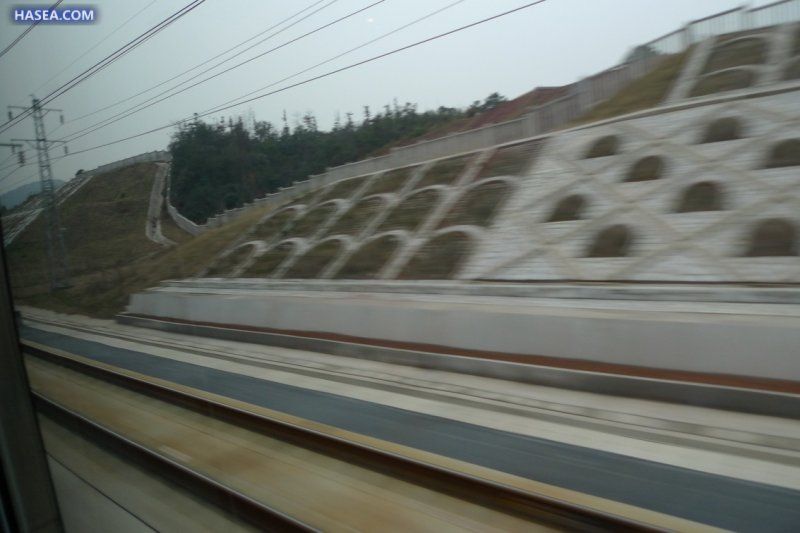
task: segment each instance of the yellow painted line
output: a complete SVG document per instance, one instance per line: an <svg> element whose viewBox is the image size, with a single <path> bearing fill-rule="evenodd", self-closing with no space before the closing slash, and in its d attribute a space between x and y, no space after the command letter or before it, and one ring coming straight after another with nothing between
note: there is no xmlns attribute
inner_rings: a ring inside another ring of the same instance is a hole
<svg viewBox="0 0 800 533"><path fill-rule="evenodd" d="M481 479L528 493L542 496L611 515L622 517L655 527L673 531L723 531L708 525L623 503L536 481L384 440L353 432L248 403L101 362L33 341L22 339L22 344L83 364L180 392L187 395L203 399L265 418L403 457L439 468Z"/></svg>

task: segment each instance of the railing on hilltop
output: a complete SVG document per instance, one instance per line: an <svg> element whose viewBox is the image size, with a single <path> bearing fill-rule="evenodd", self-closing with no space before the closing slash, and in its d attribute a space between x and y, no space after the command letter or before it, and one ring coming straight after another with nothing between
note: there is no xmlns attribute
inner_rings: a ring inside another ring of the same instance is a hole
<svg viewBox="0 0 800 533"><path fill-rule="evenodd" d="M268 195L242 207L226 211L210 218L205 224L198 225L186 220L191 226L192 232L200 232L223 224L235 218L253 206L276 205L285 203L309 190L343 178L369 174L451 155L488 148L492 146L553 131L573 121L601 102L610 98L632 81L648 73L666 56L678 53L706 38L727 33L757 29L783 23L800 21L800 0L780 0L763 6L752 8L742 6L689 22L684 27L654 39L637 47L643 53L634 56L631 60L580 80L570 86L567 95L531 109L524 117L391 149L389 154L329 168L325 172Z"/></svg>
<svg viewBox="0 0 800 533"><path fill-rule="evenodd" d="M145 162L165 161L171 159L171 155L169 151L151 151L100 166L88 171L84 171L80 176L86 178L115 170L122 167L138 163Z"/></svg>
<svg viewBox="0 0 800 533"><path fill-rule="evenodd" d="M752 8L745 6L731 9L689 22L684 27L660 37L642 45L662 54L676 53L694 44L711 37L728 33L752 30L787 23L800 21L800 0L779 0L769 4Z"/></svg>
<svg viewBox="0 0 800 533"><path fill-rule="evenodd" d="M146 162L167 161L171 159L170 151L152 151L96 167L95 169L84 171L65 183L57 192L57 200L60 205L74 194L93 177L132 164ZM39 198L26 211L15 218L22 219L12 226L12 219L7 215L3 217L3 222L8 225L4 237L6 246L10 245L22 231L32 223L39 215L41 211Z"/></svg>
<svg viewBox="0 0 800 533"><path fill-rule="evenodd" d="M753 28L771 26L787 22L795 22L800 20L800 1L796 0L781 0L762 6L750 9L748 13L750 19L747 23Z"/></svg>

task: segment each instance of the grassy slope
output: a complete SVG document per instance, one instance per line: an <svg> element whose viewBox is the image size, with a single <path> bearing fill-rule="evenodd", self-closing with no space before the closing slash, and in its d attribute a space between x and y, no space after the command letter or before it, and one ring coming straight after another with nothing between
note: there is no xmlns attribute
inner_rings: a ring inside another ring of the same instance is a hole
<svg viewBox="0 0 800 533"><path fill-rule="evenodd" d="M130 294L152 287L164 280L185 278L196 274L203 266L207 265L241 233L263 216L265 209L255 210L224 226L207 232L187 242L172 248L165 248L151 256L142 258L118 269L102 272L76 280L74 287L52 295L45 293L18 298L19 302L63 312L77 313L100 317L110 317L124 309Z"/></svg>
<svg viewBox="0 0 800 533"><path fill-rule="evenodd" d="M521 117L532 108L565 96L569 89L569 85L560 87L538 87L513 99L502 103L492 109L471 117L458 118L435 127L421 135L411 138L398 140L374 152L371 156L383 155L389 152L391 148L409 145L419 142L486 126L493 124L512 120Z"/></svg>
<svg viewBox="0 0 800 533"><path fill-rule="evenodd" d="M629 84L610 99L599 104L570 125L582 124L614 117L657 106L663 102L689 56L691 49L667 58L651 72Z"/></svg>
<svg viewBox="0 0 800 533"><path fill-rule="evenodd" d="M190 277L207 265L242 232L264 215L266 209L257 209L222 227L181 243L177 247L163 248L145 239L144 230L148 198L155 168L152 164L130 166L94 179L61 206L72 270L72 287L52 295L48 293L42 238L43 221L34 222L9 248L8 257L14 293L17 302L65 312L101 317L110 317L124 309L130 294L157 285L161 280Z"/></svg>
<svg viewBox="0 0 800 533"><path fill-rule="evenodd" d="M689 55L688 51L667 58L652 72L634 82L608 101L600 104L571 125L580 124L613 117L655 106L662 102L673 82L676 78ZM502 104L493 109L468 118L462 118L440 125L417 137L397 141L375 151L372 156L387 154L391 148L409 145L419 142L518 118L526 113L532 108L564 96L569 92L569 86L561 87L540 87ZM800 35L796 44L800 49Z"/></svg>
<svg viewBox="0 0 800 533"><path fill-rule="evenodd" d="M134 258L159 251L159 246L147 239L144 232L149 194L152 186L156 165L149 163L129 166L93 179L80 189L62 205L60 211L71 272L79 276L93 272L115 268ZM11 244L8 251L13 286L30 288L47 285L47 277L44 241L45 218L41 215Z"/></svg>
<svg viewBox="0 0 800 533"><path fill-rule="evenodd" d="M397 249L401 241L394 236L390 235L374 240L361 248L351 256L335 277L339 279L374 279L380 271L389 260Z"/></svg>

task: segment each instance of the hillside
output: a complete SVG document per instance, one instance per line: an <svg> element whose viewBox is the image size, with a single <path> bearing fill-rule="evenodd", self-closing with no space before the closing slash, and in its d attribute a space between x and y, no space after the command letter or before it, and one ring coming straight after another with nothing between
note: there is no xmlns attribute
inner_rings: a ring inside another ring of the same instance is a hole
<svg viewBox="0 0 800 533"><path fill-rule="evenodd" d="M193 274L202 263L204 253L218 253L213 232L201 240L198 248L183 249L183 244L192 244L193 239L167 219L162 220L162 232L182 245L164 248L145 237L145 225L150 195L157 168L156 163L139 163L94 177L61 205L61 215L70 268L72 287L52 295L48 293L43 217L39 217L23 231L7 250L14 296L22 302L91 315L110 316L121 309L131 291L147 287L169 277L183 277Z"/></svg>
<svg viewBox="0 0 800 533"><path fill-rule="evenodd" d="M717 75L715 60L729 46L725 37L705 49L710 58L698 62L699 46L663 58L646 74L632 79L583 114L575 114L548 135L510 138L465 149L454 143L447 154L382 167L347 166L303 184L302 193L290 190L220 220L235 220L192 238L161 213L161 232L178 245L163 247L145 238L145 218L156 165L135 165L96 177L62 206L75 286L51 296L46 291L41 219L28 228L9 249L15 292L25 303L108 317L123 309L129 295L168 279L190 277L273 279L444 279L635 281L642 280L752 282L794 281L797 223L787 176L800 161L798 135L786 125L779 138L769 137L780 109L796 107L797 92L760 93L772 74L797 55L774 56L779 64L751 69L765 78L740 105L737 98L693 100L695 91ZM494 98L489 109L467 116L467 110L440 110L427 125L411 121L401 128L403 114L418 115L412 107L393 119L391 108L367 121L365 127L340 127L332 137L316 130L312 118L294 131L276 132L266 124L251 133L238 121L223 125L197 123L180 131L173 148L173 202L185 216L193 204L195 220L243 202L255 192L279 188L293 172L324 160L363 136L364 150L408 127L419 129L414 140L515 118L537 103L559 101L562 88L537 89L510 101ZM601 121L675 101L691 104L621 121ZM758 194L749 191L741 181L766 184ZM753 161L771 161L766 168L753 168ZM764 195L779 190L781 201ZM378 151L403 142L395 138ZM714 89L723 93L737 88L721 86ZM757 37L769 44L773 33Z"/></svg>
<svg viewBox="0 0 800 533"><path fill-rule="evenodd" d="M61 205L60 213L64 231L65 244L69 252L70 271L79 278L89 273L108 271L122 265L129 259L143 256L158 250L158 246L146 238L143 231L149 195L155 168L153 163L130 166L92 180ZM13 286L33 289L47 285L47 273L46 269L44 217L40 216L21 233L8 249Z"/></svg>
<svg viewBox="0 0 800 533"><path fill-rule="evenodd" d="M211 230L200 236L186 240L174 247L160 248L151 253L136 258L123 254L116 259L128 259L127 263L120 264L117 268L95 271L73 279L74 287L51 294L41 290L31 292L29 287L14 287L16 302L64 312L106 318L112 317L124 309L131 294L144 290L168 279L181 279L195 275L199 269L213 261L215 256L229 246L230 242L266 212L262 210L254 210L241 218L221 228Z"/></svg>
<svg viewBox="0 0 800 533"><path fill-rule="evenodd" d="M401 149L375 162L345 167L302 184L302 196L277 207L274 214L240 236L204 275L211 278L304 279L429 279L639 281L795 282L800 222L792 206L797 190L787 181L800 162L800 140L795 126L782 125L779 136L774 134L780 109L797 108L797 87L773 93L771 84L782 83L781 72L792 73L799 52L780 46L781 28L767 27L757 33L723 35L677 54L662 56L638 77L620 67L591 77L589 90L606 96L580 115L561 105L561 123L546 135L526 138L523 120L414 146L404 160ZM717 83L719 74L734 68L749 73L749 85ZM508 118L520 104L507 101L487 113ZM615 77L628 81L610 93L606 84ZM676 103L640 117L628 114ZM757 193L749 186L752 182L764 185Z"/></svg>
<svg viewBox="0 0 800 533"><path fill-rule="evenodd" d="M212 123L199 121L179 129L174 135L170 146L173 162L171 202L188 218L199 225L220 212L237 207L333 167L360 160L388 154L391 150L442 137L520 118L535 108L557 103L567 97L574 98L578 91L576 83L559 87L539 87L510 100L496 93L465 108L444 107L419 113L414 104L386 106L375 114L365 107L362 119L358 124L348 112L346 122L337 121L331 131L319 131L313 114L307 114L291 129L286 123L281 131L268 122L258 122L247 128L240 117ZM690 52L663 57L652 71L586 112L570 124L577 124L611 117L659 105L681 71Z"/></svg>

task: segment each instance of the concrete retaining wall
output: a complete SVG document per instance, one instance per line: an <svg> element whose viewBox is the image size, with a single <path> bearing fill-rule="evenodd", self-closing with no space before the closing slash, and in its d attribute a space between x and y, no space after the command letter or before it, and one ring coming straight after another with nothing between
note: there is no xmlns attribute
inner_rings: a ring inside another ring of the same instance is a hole
<svg viewBox="0 0 800 533"><path fill-rule="evenodd" d="M548 299L361 293L281 291L161 287L132 296L129 313L199 322L240 325L287 330L303 330L403 342L412 342L483 351L545 356L665 369L800 381L800 305L669 303L595 300L589 304L559 299Z"/></svg>
<svg viewBox="0 0 800 533"><path fill-rule="evenodd" d="M797 164L769 167L770 151L788 139L800 139L800 123L775 117L792 116L800 103L800 86L796 82L774 87L782 92L756 97L701 98L654 113L551 135L530 173L522 178L516 191L465 265L462 276L469 279L538 280L601 280L634 281L800 283L800 264L796 255L749 256L748 250L758 241L756 228L767 219L778 219L800 230ZM625 226L632 233L629 252L612 257L592 257L589 252L602 230L613 225ZM682 211L677 206L693 186L702 182L714 184L721 202L719 208ZM740 126L740 138L715 142L701 142L709 127L720 119L736 120ZM664 169L657 179L636 182L626 179L636 164L651 156L659 157ZM570 220L551 222L551 215L563 199L578 195L584 200L584 209ZM616 154L587 159L588 148L611 135L619 142Z"/></svg>
<svg viewBox="0 0 800 533"><path fill-rule="evenodd" d="M592 372L571 369L458 356L350 342L275 333L175 322L123 314L117 317L119 323L182 334L296 349L382 362L493 378L596 393L639 398L775 416L800 418L800 396L763 390L736 388L700 383L649 379L633 376Z"/></svg>
<svg viewBox="0 0 800 533"><path fill-rule="evenodd" d="M797 164L767 169L771 151L786 140L800 138L797 121L775 119L780 116L791 116L800 102L800 83L792 82L757 93L705 97L531 139L532 158L516 177L492 176L482 179L504 179L514 190L485 226L438 226L446 212L475 185L480 166L495 153L495 148L470 153L470 162L459 177L446 187L438 186L445 194L388 259L377 277L395 278L417 251L439 231L469 230L470 247L457 271L447 276L462 279L521 281L634 281L639 282L800 283L800 265L795 254L785 251L762 256L748 251L762 241L758 228L772 218L800 231ZM333 277L349 256L377 234L379 224L413 193L410 183L370 225L346 241L352 245L338 254L320 277ZM621 253L592 255L591 248L603 238L601 232L614 226L626 229L628 248ZM713 186L718 206L684 210L678 207L696 185ZM739 125L739 138L702 143L707 130L720 120L735 120ZM629 173L655 156L663 168L655 180L628 181ZM551 217L563 200L578 196L585 207L566 219L551 221ZM618 142L614 153L587 159L588 150L596 143L611 136ZM306 237L305 244L313 247L329 227L336 221L328 218ZM356 205L361 188L336 201ZM414 172L425 174L437 165L435 159ZM382 176L378 172L364 180L368 187ZM278 231L264 239L278 245ZM286 269L270 272L271 277L282 277ZM243 209L225 215L231 218L242 213Z"/></svg>
<svg viewBox="0 0 800 533"><path fill-rule="evenodd" d="M664 302L712 302L790 304L800 306L800 286L771 287L753 287L737 285L677 284L630 284L608 283L584 284L562 283L515 283L469 282L442 280L433 281L355 280L329 280L325 279L283 280L244 278L197 278L162 282L161 286L177 289L263 291L343 292L370 293L481 296L546 299L595 300L630 300Z"/></svg>

